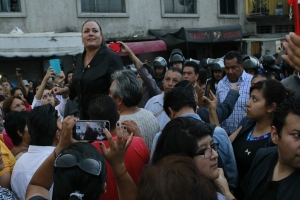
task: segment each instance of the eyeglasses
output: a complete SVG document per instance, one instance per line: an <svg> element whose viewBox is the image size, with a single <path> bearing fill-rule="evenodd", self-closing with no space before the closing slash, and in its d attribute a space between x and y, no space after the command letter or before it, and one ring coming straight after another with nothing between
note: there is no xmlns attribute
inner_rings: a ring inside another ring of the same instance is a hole
<svg viewBox="0 0 300 200"><path fill-rule="evenodd" d="M203 155L204 155L205 158L210 158L212 154L212 150L216 151L216 152L218 151L219 143L214 143L209 146L212 148L208 148L200 151L194 154L194 156Z"/></svg>
<svg viewBox="0 0 300 200"><path fill-rule="evenodd" d="M90 158L84 158L78 163L75 156L72 154L68 153L66 154L59 154L54 164L55 167L60 168L68 168L72 167L77 166L82 170L88 173L99 176L102 169L101 162L97 160Z"/></svg>

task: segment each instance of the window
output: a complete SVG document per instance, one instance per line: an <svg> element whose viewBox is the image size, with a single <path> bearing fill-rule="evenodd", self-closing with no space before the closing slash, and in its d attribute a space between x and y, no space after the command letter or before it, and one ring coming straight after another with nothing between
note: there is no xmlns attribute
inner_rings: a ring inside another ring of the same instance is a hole
<svg viewBox="0 0 300 200"><path fill-rule="evenodd" d="M257 34L271 34L272 32L272 26L271 25L269 26L257 26L256 28Z"/></svg>
<svg viewBox="0 0 300 200"><path fill-rule="evenodd" d="M197 12L197 0L162 0L162 16L165 17L199 17L198 13Z"/></svg>
<svg viewBox="0 0 300 200"><path fill-rule="evenodd" d="M26 17L25 6L25 1L23 0L0 0L0 17Z"/></svg>
<svg viewBox="0 0 300 200"><path fill-rule="evenodd" d="M236 0L219 0L218 3L218 13L219 17L230 18L238 18L238 1Z"/></svg>
<svg viewBox="0 0 300 200"><path fill-rule="evenodd" d="M126 5L126 0L77 0L78 10L79 17L128 17L127 13L126 12L126 8L128 8Z"/></svg>

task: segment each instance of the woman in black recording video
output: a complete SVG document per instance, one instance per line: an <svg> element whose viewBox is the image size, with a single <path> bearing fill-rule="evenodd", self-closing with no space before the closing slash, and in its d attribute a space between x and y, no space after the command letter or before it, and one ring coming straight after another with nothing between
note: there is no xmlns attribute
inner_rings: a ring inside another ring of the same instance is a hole
<svg viewBox="0 0 300 200"><path fill-rule="evenodd" d="M89 120L88 111L88 106L89 100L93 95L98 94L108 94L111 81L111 75L115 70L119 70L123 69L123 64L121 58L115 53L110 50L106 45L102 32L101 26L97 22L93 21L86 21L82 27L82 41L84 45L84 49L83 53L78 56L76 60L76 67L74 71L72 79L72 83L67 87L61 88L57 87L53 88L54 93L61 94L65 92L69 92L71 97L78 96L78 106L81 112L81 119L85 120Z"/></svg>

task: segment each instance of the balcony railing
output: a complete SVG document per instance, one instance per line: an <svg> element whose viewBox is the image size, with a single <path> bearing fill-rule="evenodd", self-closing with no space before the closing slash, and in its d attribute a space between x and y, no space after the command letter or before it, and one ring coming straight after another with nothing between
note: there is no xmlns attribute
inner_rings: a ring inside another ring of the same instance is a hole
<svg viewBox="0 0 300 200"><path fill-rule="evenodd" d="M279 15L277 16L284 15L288 15L289 13L289 6L287 2L287 0L246 0L246 14L250 16L256 16L263 15L261 16L270 15Z"/></svg>

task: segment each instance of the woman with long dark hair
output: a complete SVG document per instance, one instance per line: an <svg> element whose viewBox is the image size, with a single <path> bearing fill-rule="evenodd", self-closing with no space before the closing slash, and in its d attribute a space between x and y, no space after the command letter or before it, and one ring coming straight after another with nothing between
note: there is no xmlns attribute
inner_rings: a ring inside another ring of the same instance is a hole
<svg viewBox="0 0 300 200"><path fill-rule="evenodd" d="M246 114L248 120L244 121L240 128L241 130L234 133L230 136L232 143L235 155L239 177L240 184L249 170L256 153L260 148L272 146L271 138L270 137L271 123L273 119L273 114L278 105L286 98L293 95L293 91L285 88L282 83L276 80L270 79L271 80L260 81L251 86L250 91L250 100L246 104L247 109ZM240 189L237 189L235 193L237 199L241 199L243 196Z"/></svg>

